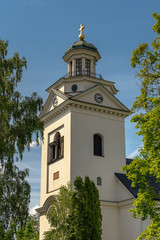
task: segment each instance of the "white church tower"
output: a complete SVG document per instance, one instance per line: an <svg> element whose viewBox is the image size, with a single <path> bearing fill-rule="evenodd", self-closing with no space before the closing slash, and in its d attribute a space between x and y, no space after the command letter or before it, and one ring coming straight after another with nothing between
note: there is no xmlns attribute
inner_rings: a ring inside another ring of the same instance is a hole
<svg viewBox="0 0 160 240"><path fill-rule="evenodd" d="M68 64L68 71L67 75L61 78L47 89L49 95L40 114L40 118L44 123L44 140L42 146L41 175L41 193L40 208L37 210L40 214L40 239L43 240L43 232L48 230L49 225L45 215L50 205L51 196L57 194L61 185L65 185L70 181L72 184L77 175L83 177L87 176L95 182L99 191L101 203L103 219L102 229L103 229L102 240L134 240L142 230L142 223L137 224L136 219L135 221L127 211L132 206L134 195L125 187L121 178L124 174L115 175L115 173L120 172L121 166L126 164L125 155L125 138L124 121L125 117L129 115L129 109L122 104L115 96L117 92L113 82L103 79L102 76L96 73L96 62L100 59L100 55L96 47L92 44L85 41L83 31L84 26L81 23L79 41L75 42L72 46L68 48L63 57L64 61Z"/></svg>

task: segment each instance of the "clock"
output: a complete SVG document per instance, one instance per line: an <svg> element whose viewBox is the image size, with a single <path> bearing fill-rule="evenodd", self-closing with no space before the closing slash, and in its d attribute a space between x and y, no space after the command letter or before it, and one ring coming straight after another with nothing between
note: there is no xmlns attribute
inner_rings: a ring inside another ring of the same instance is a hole
<svg viewBox="0 0 160 240"><path fill-rule="evenodd" d="M54 98L53 102L53 106L56 107L58 103L58 101L57 97L55 98Z"/></svg>
<svg viewBox="0 0 160 240"><path fill-rule="evenodd" d="M98 103L102 103L103 101L103 97L100 93L96 93L94 97L95 101Z"/></svg>

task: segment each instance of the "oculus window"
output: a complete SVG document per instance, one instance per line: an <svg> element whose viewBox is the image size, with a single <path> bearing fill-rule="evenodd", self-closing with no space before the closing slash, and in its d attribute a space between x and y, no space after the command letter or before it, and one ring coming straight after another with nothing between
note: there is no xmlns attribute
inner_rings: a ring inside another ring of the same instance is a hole
<svg viewBox="0 0 160 240"><path fill-rule="evenodd" d="M79 87L75 84L73 84L71 88L73 92L76 92L78 88Z"/></svg>

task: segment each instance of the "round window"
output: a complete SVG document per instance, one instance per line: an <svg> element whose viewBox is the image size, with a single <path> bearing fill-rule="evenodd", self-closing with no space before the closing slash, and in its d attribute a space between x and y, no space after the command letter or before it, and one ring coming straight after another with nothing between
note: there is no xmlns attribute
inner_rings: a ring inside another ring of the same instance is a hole
<svg viewBox="0 0 160 240"><path fill-rule="evenodd" d="M73 92L76 92L78 88L79 87L75 84L71 86L73 87L71 88Z"/></svg>

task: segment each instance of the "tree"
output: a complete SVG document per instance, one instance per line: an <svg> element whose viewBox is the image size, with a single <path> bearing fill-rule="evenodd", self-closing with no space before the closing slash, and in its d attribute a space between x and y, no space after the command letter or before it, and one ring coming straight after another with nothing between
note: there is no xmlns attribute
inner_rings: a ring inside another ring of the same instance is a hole
<svg viewBox="0 0 160 240"><path fill-rule="evenodd" d="M32 215L30 215L25 226L26 227L23 227L19 228L17 232L16 233L16 240L39 240L39 216L37 215L30 216Z"/></svg>
<svg viewBox="0 0 160 240"><path fill-rule="evenodd" d="M28 176L29 172L29 170L27 169L20 171L17 166L13 165L10 161L7 162L5 162L4 167L1 171L0 178L0 215L4 217L3 224L4 229L6 229L9 227L11 220L12 222L13 220L17 227L22 227L26 223L28 216L29 209L30 195L30 187L29 183L25 180L26 176Z"/></svg>
<svg viewBox="0 0 160 240"><path fill-rule="evenodd" d="M1 239L6 240L39 240L39 216L35 215L32 216L30 215L27 220L26 225L21 227L19 225L18 229L15 222L11 221L9 226L7 230L4 232L0 231L0 235Z"/></svg>
<svg viewBox="0 0 160 240"><path fill-rule="evenodd" d="M71 185L63 186L60 188L58 196L54 196L47 214L47 217L52 229L44 233L44 240L78 240L101 240L101 234L102 232L101 227L101 223L102 219L100 206L99 193L94 183L86 176L83 182L82 177L77 177L74 182L75 190L73 190Z"/></svg>
<svg viewBox="0 0 160 240"><path fill-rule="evenodd" d="M49 239L56 240L63 240L68 239L69 233L69 218L71 210L72 200L73 191L71 186L69 183L68 186L63 186L60 188L58 196L53 196L52 202L47 214L47 217L51 227L51 230L48 231L44 233L44 240L51 240Z"/></svg>
<svg viewBox="0 0 160 240"><path fill-rule="evenodd" d="M150 218L151 222L144 232L137 239L160 239L160 208L155 199L160 199L160 193L158 193L153 189L149 183L151 179L155 179L155 181L160 183L160 15L153 13L153 18L157 21L152 29L158 36L153 40L151 48L150 48L148 43L140 44L138 48L133 51L131 62L131 67L140 69L137 75L139 77L141 85L140 94L134 103L131 111L134 115L131 120L132 122L136 123L136 128L139 129L138 135L143 136L143 146L140 150L140 155L136 157L131 164L123 168L127 173L128 178L132 180L132 186L139 185L139 191L136 199L134 203L134 209L130 211L132 212L135 219L139 217L143 220Z"/></svg>
<svg viewBox="0 0 160 240"><path fill-rule="evenodd" d="M5 232L4 229L0 224L0 236L1 238L0 239L5 240L14 240L15 239L16 227L16 225L12 222L14 221L11 221L9 226L7 230Z"/></svg>
<svg viewBox="0 0 160 240"><path fill-rule="evenodd" d="M101 236L102 232L101 225L102 218L100 205L99 194L99 193L93 181L92 181L87 177L85 177L84 182L81 177L77 177L74 182L75 190L73 194L72 205L72 207L70 217L70 232L69 239L72 240L102 240Z"/></svg>
<svg viewBox="0 0 160 240"><path fill-rule="evenodd" d="M24 57L20 58L17 52L12 58L7 58L7 53L8 41L0 40L0 130L0 165L2 169L0 176L1 179L0 200L2 204L0 208L0 216L6 217L3 225L4 229L2 231L2 224L1 227L2 232L6 231L12 220L15 221L17 227L20 226L25 225L28 215L28 206L30 199L30 189L29 185L25 179L29 172L27 169L21 171L16 167L15 162L23 158L23 153L26 147L30 150L30 144L32 141L32 135L35 134L37 142L40 134L42 137L43 123L41 123L37 115L42 107L42 98L38 97L36 93L33 93L31 97L23 97L17 90L17 86L22 77L23 69L27 67L26 59Z"/></svg>
<svg viewBox="0 0 160 240"><path fill-rule="evenodd" d="M30 144L32 141L32 134L35 133L38 144L39 130L42 134L43 125L40 121L37 115L38 111L40 111L42 107L42 98L38 97L36 93L33 93L31 97L22 97L20 93L16 89L17 85L21 80L23 68L27 66L26 60L23 56L20 60L18 53L15 53L12 58L7 58L7 53L8 41L6 42L0 39L0 126L3 131L0 131L0 159L1 163L8 160L14 161L15 157L22 159L23 153L26 146L30 149Z"/></svg>

